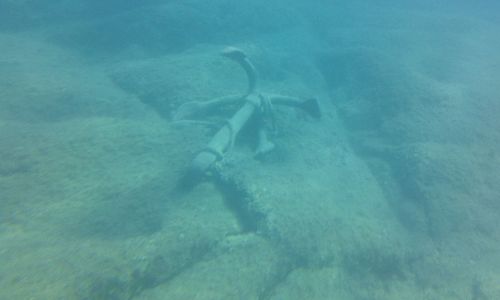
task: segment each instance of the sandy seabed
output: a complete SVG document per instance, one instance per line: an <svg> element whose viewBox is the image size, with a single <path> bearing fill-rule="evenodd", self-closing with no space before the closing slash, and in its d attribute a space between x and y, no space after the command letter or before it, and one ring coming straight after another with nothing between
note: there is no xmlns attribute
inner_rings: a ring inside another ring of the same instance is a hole
<svg viewBox="0 0 500 300"><path fill-rule="evenodd" d="M500 72L500 43L495 24L479 17L447 12L349 5L350 11L319 9L298 3L283 9L279 2L236 4L221 0L212 5L193 0L182 3L176 1L127 7L101 15L49 20L56 7L27 10L31 24L0 26L0 299L472 299L500 299L500 231L496 225L500 211L500 121ZM277 132L272 136L276 149L260 160L254 158L251 130L245 130L223 162L219 180L207 179L187 190L178 187L192 159L233 111L224 111L200 118L215 123L215 127L174 123L170 117L179 105L244 91L246 78L238 66L218 54L228 43L246 50L259 72L262 91L318 98L324 115L318 121L295 109L276 108ZM281 10L280 17L254 16L264 7ZM66 9L77 2L66 1Z"/></svg>

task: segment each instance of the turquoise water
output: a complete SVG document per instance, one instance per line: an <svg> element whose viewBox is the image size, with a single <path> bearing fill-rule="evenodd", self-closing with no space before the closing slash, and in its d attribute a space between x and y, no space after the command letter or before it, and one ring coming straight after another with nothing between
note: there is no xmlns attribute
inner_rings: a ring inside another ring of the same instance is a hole
<svg viewBox="0 0 500 300"><path fill-rule="evenodd" d="M339 299L343 300L440 299L500 300L500 132L500 42L499 5L492 1L314 1L147 0L141 1L52 0L43 2L0 0L0 299Z"/></svg>

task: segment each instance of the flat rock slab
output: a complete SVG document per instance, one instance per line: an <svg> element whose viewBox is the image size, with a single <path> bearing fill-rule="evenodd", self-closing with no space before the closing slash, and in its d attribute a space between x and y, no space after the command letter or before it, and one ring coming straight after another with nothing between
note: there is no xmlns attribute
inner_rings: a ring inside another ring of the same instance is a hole
<svg viewBox="0 0 500 300"><path fill-rule="evenodd" d="M137 299L261 299L288 271L287 257L282 255L278 248L261 237L251 234L227 237L219 243L217 247L207 254L204 259L167 283L145 292Z"/></svg>

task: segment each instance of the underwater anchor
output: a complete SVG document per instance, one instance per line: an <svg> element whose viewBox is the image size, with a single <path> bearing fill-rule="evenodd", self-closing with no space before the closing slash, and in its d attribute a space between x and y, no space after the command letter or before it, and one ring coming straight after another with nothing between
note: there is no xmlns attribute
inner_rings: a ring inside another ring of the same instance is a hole
<svg viewBox="0 0 500 300"><path fill-rule="evenodd" d="M248 87L246 92L242 95L227 96L203 102L199 102L195 101L182 104L177 110L173 116L173 121L182 121L189 117L202 114L221 107L230 105L241 104L239 110L230 118L225 121L223 126L217 132L210 141L207 146L198 153L191 163L190 174L195 177L199 177L214 169L215 163L223 159L226 153L231 150L240 131L251 118L256 114L258 123L258 145L255 151L255 156L260 156L266 154L274 148L274 144L268 139L266 127L266 119L271 121L271 125L274 127L273 105L283 105L302 109L314 118L321 118L321 113L318 101L314 98L306 99L281 95L261 93L257 92L258 75L255 68L245 53L240 49L233 47L227 47L222 52L223 56L236 62L243 68L246 73L248 81Z"/></svg>

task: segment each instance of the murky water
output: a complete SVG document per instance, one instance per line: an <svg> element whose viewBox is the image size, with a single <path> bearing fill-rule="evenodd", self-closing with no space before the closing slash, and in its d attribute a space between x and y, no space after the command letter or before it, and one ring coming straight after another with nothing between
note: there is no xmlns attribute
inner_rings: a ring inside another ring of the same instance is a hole
<svg viewBox="0 0 500 300"><path fill-rule="evenodd" d="M500 299L500 231L497 224L500 213L500 71L499 6L491 0L474 3L451 1L390 1L371 3L364 1L264 1L192 0L104 1L53 0L44 2L0 0L0 299L474 299Z"/></svg>

